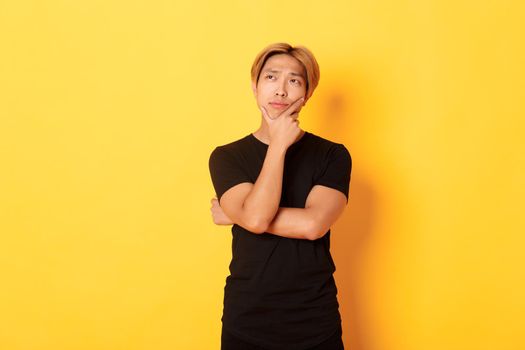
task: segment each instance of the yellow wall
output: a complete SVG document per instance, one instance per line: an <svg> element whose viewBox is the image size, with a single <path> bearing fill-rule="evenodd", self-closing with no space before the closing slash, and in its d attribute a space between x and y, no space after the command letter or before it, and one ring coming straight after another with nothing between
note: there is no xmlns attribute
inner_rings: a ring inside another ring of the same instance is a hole
<svg viewBox="0 0 525 350"><path fill-rule="evenodd" d="M231 252L231 229L212 225L209 210L213 190L208 170L208 157L213 147L241 138L258 127L260 120L249 85L249 69L257 51L271 42L286 41L311 47L321 66L321 84L301 116L303 129L346 144L353 158L350 205L333 229L332 250L336 264L345 346L351 350L524 349L525 278L523 252L525 180L524 113L525 90L524 7L520 1L321 1L55 1L2 1L0 10L0 349L31 349L218 349L224 284Z"/></svg>

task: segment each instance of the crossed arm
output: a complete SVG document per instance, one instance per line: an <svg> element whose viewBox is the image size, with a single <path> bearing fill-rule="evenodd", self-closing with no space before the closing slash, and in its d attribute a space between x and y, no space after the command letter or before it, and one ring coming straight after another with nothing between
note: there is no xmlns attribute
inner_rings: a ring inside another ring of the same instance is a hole
<svg viewBox="0 0 525 350"><path fill-rule="evenodd" d="M347 202L346 196L341 192L332 188L320 185L315 185L311 190L308 196L305 204L305 208L297 208L279 207L274 217L267 227L262 231L284 237L302 239L314 240L322 237L336 221L343 212ZM221 225L227 225L235 223L244 227L242 223L236 222L228 217L216 199L212 199L212 215L215 223ZM244 186L248 191L253 184L247 183L243 183L231 188L233 189L238 186Z"/></svg>

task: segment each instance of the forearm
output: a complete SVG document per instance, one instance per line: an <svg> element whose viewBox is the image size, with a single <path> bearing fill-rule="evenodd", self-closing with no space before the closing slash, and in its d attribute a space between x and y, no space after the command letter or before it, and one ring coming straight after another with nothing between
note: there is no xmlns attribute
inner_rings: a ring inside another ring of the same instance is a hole
<svg viewBox="0 0 525 350"><path fill-rule="evenodd" d="M277 213L273 220L269 225L266 232L283 237L301 239L312 239L315 225L315 219L312 211L307 208L297 208L279 207Z"/></svg>
<svg viewBox="0 0 525 350"><path fill-rule="evenodd" d="M266 228L275 216L279 207L281 197L283 173L286 148L270 144L268 148L262 168L259 175L250 192L243 203L243 209L244 213L247 217L251 217L256 226Z"/></svg>

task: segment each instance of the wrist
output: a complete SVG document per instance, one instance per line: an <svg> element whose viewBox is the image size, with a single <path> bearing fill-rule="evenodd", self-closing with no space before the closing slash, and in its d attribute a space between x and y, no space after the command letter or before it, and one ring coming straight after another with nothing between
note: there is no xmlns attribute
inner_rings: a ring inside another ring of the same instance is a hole
<svg viewBox="0 0 525 350"><path fill-rule="evenodd" d="M277 141L273 142L270 141L269 147L268 148L268 152L270 152L281 155L286 153L288 146L288 145L281 143Z"/></svg>

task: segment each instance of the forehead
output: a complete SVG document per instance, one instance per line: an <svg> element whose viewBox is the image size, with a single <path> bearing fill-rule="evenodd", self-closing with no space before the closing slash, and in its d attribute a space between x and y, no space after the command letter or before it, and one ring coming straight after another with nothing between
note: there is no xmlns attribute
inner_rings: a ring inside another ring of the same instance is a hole
<svg viewBox="0 0 525 350"><path fill-rule="evenodd" d="M304 76L305 70L302 64L295 58L289 55L285 54L278 54L274 55L267 59L263 67L262 71L266 71L270 70L288 73L293 73Z"/></svg>

